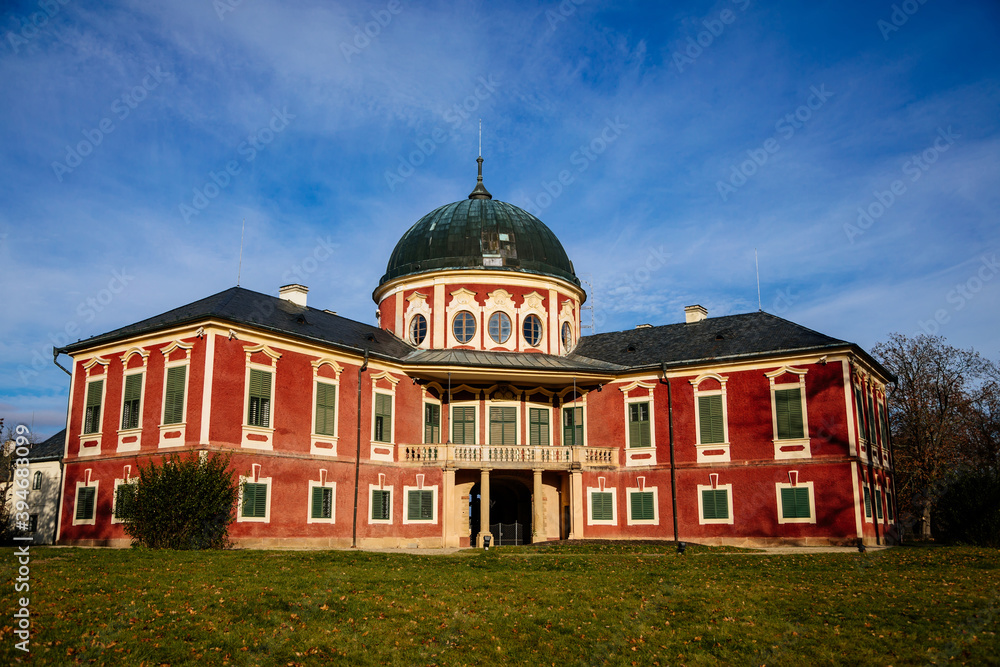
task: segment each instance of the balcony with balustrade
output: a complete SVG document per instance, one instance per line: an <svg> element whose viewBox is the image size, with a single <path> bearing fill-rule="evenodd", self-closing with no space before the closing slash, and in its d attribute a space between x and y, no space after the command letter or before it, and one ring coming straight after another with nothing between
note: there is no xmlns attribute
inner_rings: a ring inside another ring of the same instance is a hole
<svg viewBox="0 0 1000 667"><path fill-rule="evenodd" d="M619 457L620 449L615 447L575 446L467 445L463 444L397 444L394 460L403 464L475 469L531 469L554 470L589 469L612 469L620 467Z"/></svg>

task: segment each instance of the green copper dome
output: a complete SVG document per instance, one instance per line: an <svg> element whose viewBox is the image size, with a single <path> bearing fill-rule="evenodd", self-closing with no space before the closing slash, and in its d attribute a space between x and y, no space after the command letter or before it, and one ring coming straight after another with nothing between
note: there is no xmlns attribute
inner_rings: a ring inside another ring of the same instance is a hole
<svg viewBox="0 0 1000 667"><path fill-rule="evenodd" d="M539 219L519 207L493 199L482 183L480 157L480 174L476 188L467 199L442 206L424 216L403 235L391 255L386 270L379 284L404 276L446 269L478 269L525 272L561 278L577 285L581 284L565 251L553 232Z"/></svg>

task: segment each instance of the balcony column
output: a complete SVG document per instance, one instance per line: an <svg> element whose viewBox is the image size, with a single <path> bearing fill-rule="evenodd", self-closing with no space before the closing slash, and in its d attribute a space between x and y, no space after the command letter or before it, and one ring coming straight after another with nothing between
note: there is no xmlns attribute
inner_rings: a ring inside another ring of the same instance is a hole
<svg viewBox="0 0 1000 667"><path fill-rule="evenodd" d="M583 539L583 522L586 508L583 500L582 473L578 463L574 463L570 473L570 530L569 539Z"/></svg>
<svg viewBox="0 0 1000 667"><path fill-rule="evenodd" d="M445 547L459 547L459 536L455 529L457 523L456 516L457 506L455 495L455 469L451 467L445 467L443 474L443 495L442 528Z"/></svg>
<svg viewBox="0 0 1000 667"><path fill-rule="evenodd" d="M477 537L477 547L483 547L483 537L487 535L491 535L491 544L493 544L490 529L490 468L481 468L480 498L480 531Z"/></svg>
<svg viewBox="0 0 1000 667"><path fill-rule="evenodd" d="M544 524L544 506L542 494L542 468L535 468L533 471L533 482L532 505L533 509L532 526L532 542L540 541L544 541L545 537Z"/></svg>

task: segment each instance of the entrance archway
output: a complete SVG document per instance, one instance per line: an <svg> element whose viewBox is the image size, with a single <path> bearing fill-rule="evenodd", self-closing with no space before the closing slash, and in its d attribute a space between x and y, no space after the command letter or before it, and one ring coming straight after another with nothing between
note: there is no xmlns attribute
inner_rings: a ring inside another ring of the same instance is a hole
<svg viewBox="0 0 1000 667"><path fill-rule="evenodd" d="M489 518L494 544L532 543L532 498L530 478L523 479L517 474L497 474L494 470L490 478L490 502ZM480 519L480 483L475 483L470 493L470 543L475 544L476 536L481 532ZM498 534L495 529L498 525L502 534ZM513 537L519 532L519 540Z"/></svg>

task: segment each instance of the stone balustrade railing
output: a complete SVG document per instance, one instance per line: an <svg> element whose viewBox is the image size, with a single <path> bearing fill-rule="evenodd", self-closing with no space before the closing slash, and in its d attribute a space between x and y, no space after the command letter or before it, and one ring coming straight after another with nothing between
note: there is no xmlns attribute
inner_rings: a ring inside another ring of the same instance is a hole
<svg viewBox="0 0 1000 667"><path fill-rule="evenodd" d="M619 449L614 447L570 446L566 447L542 446L478 445L444 444L422 444L414 445L398 444L396 461L410 463L443 464L452 463L460 467L498 467L567 469L578 463L582 467L617 467L619 463Z"/></svg>

